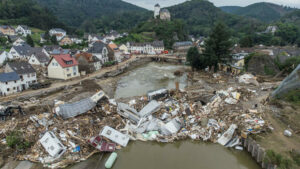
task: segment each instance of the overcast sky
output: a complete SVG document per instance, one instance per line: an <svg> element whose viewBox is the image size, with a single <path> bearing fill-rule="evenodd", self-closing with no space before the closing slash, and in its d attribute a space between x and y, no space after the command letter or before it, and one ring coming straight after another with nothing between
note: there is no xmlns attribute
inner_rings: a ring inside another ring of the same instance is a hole
<svg viewBox="0 0 300 169"><path fill-rule="evenodd" d="M275 3L281 5L287 5L287 6L300 8L300 0L208 0L216 5L214 6L247 6L247 5L259 2L268 2ZM187 1L185 0L122 0L128 2L129 2L134 4L148 9L153 10L155 4L158 3L163 7L170 6Z"/></svg>

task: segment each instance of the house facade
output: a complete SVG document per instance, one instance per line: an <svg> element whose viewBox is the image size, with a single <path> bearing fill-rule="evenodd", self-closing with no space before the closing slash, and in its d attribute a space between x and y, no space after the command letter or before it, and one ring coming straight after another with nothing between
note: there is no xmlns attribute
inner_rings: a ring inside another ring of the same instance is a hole
<svg viewBox="0 0 300 169"><path fill-rule="evenodd" d="M65 45L69 45L73 44L73 41L71 40L72 39L67 36L66 36L64 37L62 38L64 39L60 39L62 40L58 43L62 46Z"/></svg>
<svg viewBox="0 0 300 169"><path fill-rule="evenodd" d="M49 78L66 80L69 79L77 77L81 76L80 75L78 69L78 63L75 58L72 58L70 54L66 54L64 55L55 55L51 58L47 67L48 71L48 76Z"/></svg>
<svg viewBox="0 0 300 169"><path fill-rule="evenodd" d="M20 34L25 37L29 35L31 35L31 31L29 27L25 25L18 25L17 29L16 27L16 31L19 35Z"/></svg>
<svg viewBox="0 0 300 169"><path fill-rule="evenodd" d="M20 78L21 82L21 90L25 90L29 88L29 85L33 84L37 82L37 78L35 69L27 62L23 61L14 62L8 62L5 67L5 70L4 70L6 73L13 72L17 73Z"/></svg>
<svg viewBox="0 0 300 169"><path fill-rule="evenodd" d="M101 62L103 64L109 61L108 54L108 49L107 45L100 41L93 43L93 46L89 48L87 52L92 54L92 55L97 57Z"/></svg>
<svg viewBox="0 0 300 169"><path fill-rule="evenodd" d="M15 72L11 72L7 73L0 73L0 96L4 96L15 93L22 91L21 84L21 80L17 73Z"/></svg>
<svg viewBox="0 0 300 169"><path fill-rule="evenodd" d="M131 53L138 54L149 54L151 55L155 54L159 54L163 53L164 49L164 45L163 41L155 41L153 42L139 43L135 43L131 42L127 43L127 47L129 52Z"/></svg>
<svg viewBox="0 0 300 169"><path fill-rule="evenodd" d="M9 53L5 51L0 51L0 66L1 66L6 62L4 61L11 60L13 59L13 56Z"/></svg>
<svg viewBox="0 0 300 169"><path fill-rule="evenodd" d="M50 30L49 31L49 35L52 36L56 36L57 40L57 41L61 41L67 34L68 33L64 30L60 28L54 28Z"/></svg>
<svg viewBox="0 0 300 169"><path fill-rule="evenodd" d="M119 46L119 50L123 53L125 54L129 54L127 46L124 44L123 44Z"/></svg>
<svg viewBox="0 0 300 169"><path fill-rule="evenodd" d="M13 42L13 46L20 46L24 44L25 43L26 43L23 39L19 38Z"/></svg>
<svg viewBox="0 0 300 169"><path fill-rule="evenodd" d="M100 69L101 69L101 62L97 57L92 55L91 53L83 52L75 55L75 57L78 62L79 71L85 71L87 73L91 73Z"/></svg>
<svg viewBox="0 0 300 169"><path fill-rule="evenodd" d="M5 35L16 35L15 29L12 27L7 25L4 25L0 26L0 32Z"/></svg>
<svg viewBox="0 0 300 169"><path fill-rule="evenodd" d="M176 42L173 44L173 48L175 51L186 50L187 50L193 46L193 43L190 41L185 41L181 42Z"/></svg>
<svg viewBox="0 0 300 169"><path fill-rule="evenodd" d="M36 51L38 52L34 52L30 57L28 61L29 64L39 66L46 67L50 59L43 51Z"/></svg>
<svg viewBox="0 0 300 169"><path fill-rule="evenodd" d="M10 49L9 53L13 56L14 59L29 59L31 50L31 47L30 46L26 44L23 44L18 46L14 46Z"/></svg>

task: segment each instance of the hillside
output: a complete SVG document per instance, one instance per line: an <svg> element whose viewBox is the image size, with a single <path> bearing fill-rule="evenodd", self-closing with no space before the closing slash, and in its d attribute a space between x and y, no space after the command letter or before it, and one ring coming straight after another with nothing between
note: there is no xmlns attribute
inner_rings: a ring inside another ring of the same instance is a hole
<svg viewBox="0 0 300 169"><path fill-rule="evenodd" d="M48 8L62 21L68 25L75 27L81 26L82 27L87 27L87 23L90 27L93 23L97 27L108 27L108 29L124 27L133 27L137 22L145 20L150 16L148 10L136 6L121 0L59 0L35 0L40 4Z"/></svg>
<svg viewBox="0 0 300 169"><path fill-rule="evenodd" d="M281 18L281 22L286 23L292 23L296 25L300 30L300 10L296 10L286 15Z"/></svg>
<svg viewBox="0 0 300 169"><path fill-rule="evenodd" d="M223 7L219 7L222 11L233 14L235 13L242 8L244 7L236 6L221 6Z"/></svg>
<svg viewBox="0 0 300 169"><path fill-rule="evenodd" d="M286 7L271 3L261 2L263 3L257 3L244 7L239 7L241 8L235 7L229 7L231 6L225 7L219 7L224 11L233 14L239 15L257 19L264 22L270 22L278 20L283 16L290 12L291 12L296 9L292 8Z"/></svg>
<svg viewBox="0 0 300 169"><path fill-rule="evenodd" d="M0 24L8 24L12 25L23 24L35 27L46 30L55 27L60 27L65 28L65 26L60 22L57 19L50 11L45 8L42 7L35 2L31 0L2 0L0 4Z"/></svg>
<svg viewBox="0 0 300 169"><path fill-rule="evenodd" d="M168 8L171 13L172 17L176 19L181 19L185 22L190 34L207 36L211 30L214 24L218 21L222 21L228 26L236 32L248 32L255 31L262 24L256 20L233 15L227 13L216 7L208 1L204 0L191 0Z"/></svg>

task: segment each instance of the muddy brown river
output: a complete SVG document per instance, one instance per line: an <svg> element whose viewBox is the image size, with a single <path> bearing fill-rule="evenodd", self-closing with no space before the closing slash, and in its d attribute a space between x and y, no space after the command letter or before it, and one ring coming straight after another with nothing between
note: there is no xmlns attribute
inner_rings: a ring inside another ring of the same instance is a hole
<svg viewBox="0 0 300 169"><path fill-rule="evenodd" d="M178 141L174 143L165 143L130 141L127 147L117 151L118 157L112 169L260 169L259 165L255 162L247 152L233 149L226 148L218 144L206 143L198 141L185 140L187 141ZM124 75L120 80L116 91L115 98L138 96L143 95L149 91L164 88L175 88L175 82L178 81L181 89L187 85L186 73L179 77L174 76L174 71L185 68L184 66L178 65L155 63L149 63L133 70ZM77 169L87 168L90 169L105 169L104 164L110 154L107 154L103 156L99 155L96 155L85 161L68 168Z"/></svg>

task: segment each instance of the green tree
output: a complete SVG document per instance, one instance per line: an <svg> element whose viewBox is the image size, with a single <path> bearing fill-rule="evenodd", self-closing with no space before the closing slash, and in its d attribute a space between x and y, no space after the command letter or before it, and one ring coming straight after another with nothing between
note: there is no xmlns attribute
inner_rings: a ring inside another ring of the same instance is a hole
<svg viewBox="0 0 300 169"><path fill-rule="evenodd" d="M0 45L2 46L7 44L5 43L9 40L5 37L0 37Z"/></svg>
<svg viewBox="0 0 300 169"><path fill-rule="evenodd" d="M32 47L34 47L34 42L31 36L29 34L28 36L27 34L26 39L27 44L28 44Z"/></svg>
<svg viewBox="0 0 300 169"><path fill-rule="evenodd" d="M226 63L232 59L231 53L231 49L233 46L232 42L230 40L231 35L230 34L228 29L222 22L218 22L213 29L208 39L206 40L205 45L205 49L203 53L205 60L206 65L210 67L210 68L214 67L216 70L218 63Z"/></svg>
<svg viewBox="0 0 300 169"><path fill-rule="evenodd" d="M295 25L290 23L286 23L284 24L279 24L279 29L276 33L277 36L282 37L280 38L290 44L294 44L299 36L300 32L298 27Z"/></svg>
<svg viewBox="0 0 300 169"><path fill-rule="evenodd" d="M49 31L46 31L44 35L44 39L47 41L51 40L50 39L50 36Z"/></svg>
<svg viewBox="0 0 300 169"><path fill-rule="evenodd" d="M51 43L57 45L58 44L57 39L55 35L53 35L50 40L51 40Z"/></svg>
<svg viewBox="0 0 300 169"><path fill-rule="evenodd" d="M248 35L249 36L245 36L240 39L240 43L239 41L241 47L253 47L254 44L252 36Z"/></svg>
<svg viewBox="0 0 300 169"><path fill-rule="evenodd" d="M196 69L204 69L206 66L203 56L203 55L200 54L197 48L198 47L191 47L188 51L186 58L188 62L189 62L191 66L193 71Z"/></svg>

